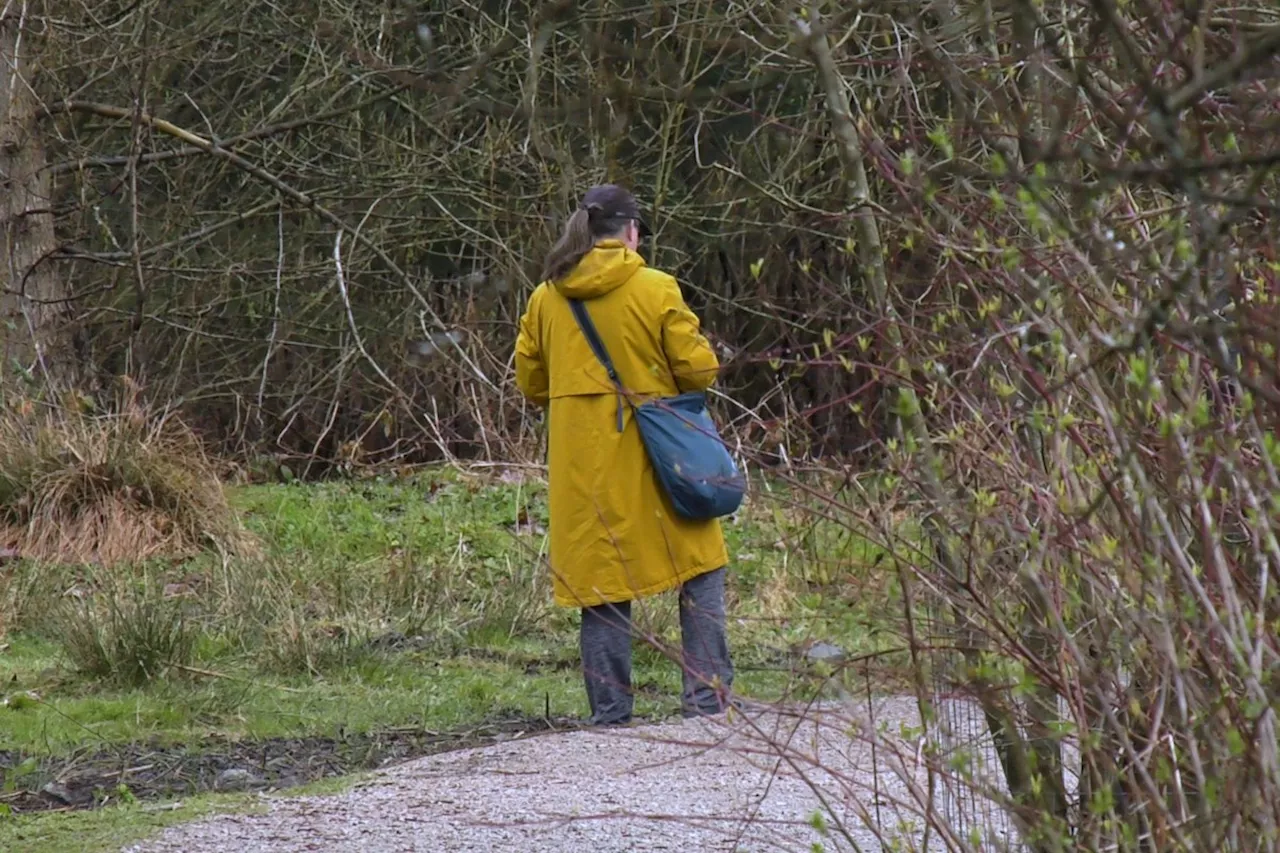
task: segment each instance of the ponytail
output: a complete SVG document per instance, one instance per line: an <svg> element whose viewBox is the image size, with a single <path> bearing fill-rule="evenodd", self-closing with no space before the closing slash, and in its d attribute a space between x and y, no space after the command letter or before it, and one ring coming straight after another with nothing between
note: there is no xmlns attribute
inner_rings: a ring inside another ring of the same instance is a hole
<svg viewBox="0 0 1280 853"><path fill-rule="evenodd" d="M561 279L574 269L584 256L593 248L595 241L591 226L589 212L579 207L570 217L562 235L549 252L544 263L542 277L543 281L555 281Z"/></svg>

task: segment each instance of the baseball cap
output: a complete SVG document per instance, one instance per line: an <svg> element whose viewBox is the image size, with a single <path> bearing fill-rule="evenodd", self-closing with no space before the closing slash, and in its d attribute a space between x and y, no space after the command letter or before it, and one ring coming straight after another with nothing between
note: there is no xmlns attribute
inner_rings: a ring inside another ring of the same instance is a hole
<svg viewBox="0 0 1280 853"><path fill-rule="evenodd" d="M610 219L617 220L634 220L637 224L639 234L642 238L649 236L651 232L641 213L638 203L632 194L624 188L615 184L606 184L592 187L583 196L580 207L588 212L591 219L596 220Z"/></svg>

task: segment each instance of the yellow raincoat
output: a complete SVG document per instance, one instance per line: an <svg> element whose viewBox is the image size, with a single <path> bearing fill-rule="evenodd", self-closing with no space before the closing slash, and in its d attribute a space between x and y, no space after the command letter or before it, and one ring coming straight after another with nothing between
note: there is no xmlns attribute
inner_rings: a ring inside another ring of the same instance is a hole
<svg viewBox="0 0 1280 853"><path fill-rule="evenodd" d="M637 396L668 396L709 387L717 376L718 361L672 276L646 266L643 259L616 240L600 241L565 279L537 286L521 320L515 355L517 385L526 398L548 407L548 440L550 564L557 605L584 607L629 600L670 589L699 574L725 566L729 562L719 520L689 522L675 514L652 469L629 405L623 404L624 430L617 432L618 396L575 321L567 297L583 300L626 388Z"/></svg>

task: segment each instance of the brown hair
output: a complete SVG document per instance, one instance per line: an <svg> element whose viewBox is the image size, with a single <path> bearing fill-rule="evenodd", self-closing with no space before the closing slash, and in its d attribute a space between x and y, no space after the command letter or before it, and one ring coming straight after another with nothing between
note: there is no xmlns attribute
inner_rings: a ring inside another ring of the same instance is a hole
<svg viewBox="0 0 1280 853"><path fill-rule="evenodd" d="M638 204L630 192L620 186L608 184L591 187L584 196L578 208L570 217L561 236L551 249L545 259L542 277L543 281L556 281L569 274L599 240L617 236L629 221L635 221L642 235L648 230L640 214Z"/></svg>

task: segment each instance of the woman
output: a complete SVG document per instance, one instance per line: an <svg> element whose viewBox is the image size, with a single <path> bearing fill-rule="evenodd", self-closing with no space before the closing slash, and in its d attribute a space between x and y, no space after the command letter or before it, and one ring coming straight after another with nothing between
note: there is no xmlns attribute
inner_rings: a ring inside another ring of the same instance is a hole
<svg viewBox="0 0 1280 853"><path fill-rule="evenodd" d="M584 677L593 725L625 724L632 718L630 601L678 587L684 666L682 706L685 716L720 713L726 706L733 673L725 636L724 579L727 553L719 521L688 521L676 515L655 477L630 408L619 395L576 321L569 300L582 300L626 391L640 398L707 389L715 380L719 362L673 277L648 267L636 251L645 227L632 194L614 184L590 188L546 259L542 282L533 293L521 321L515 357L517 384L526 398L549 409L550 559L556 603L582 608L580 641Z"/></svg>

